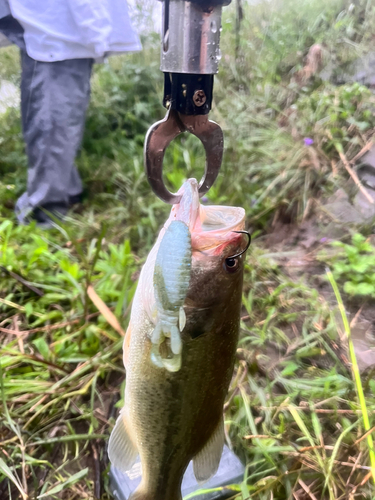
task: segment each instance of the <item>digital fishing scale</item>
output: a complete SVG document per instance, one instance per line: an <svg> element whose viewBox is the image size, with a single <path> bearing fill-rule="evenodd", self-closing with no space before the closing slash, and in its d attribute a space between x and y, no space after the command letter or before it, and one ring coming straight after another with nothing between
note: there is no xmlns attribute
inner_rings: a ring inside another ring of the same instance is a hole
<svg viewBox="0 0 375 500"><path fill-rule="evenodd" d="M201 494L191 497L191 500L222 500L227 499L236 495L236 491L224 486L240 484L243 480L245 469L243 465L236 455L229 450L225 445L224 448L219 468L215 476L203 485L198 485L194 475L192 461L189 465L185 473L182 483L182 497L189 495L202 489L207 490L215 490L208 493ZM110 487L115 500L128 500L129 496L137 487L140 483L141 479L141 464L139 459L128 472L124 473L113 467L110 470Z"/></svg>

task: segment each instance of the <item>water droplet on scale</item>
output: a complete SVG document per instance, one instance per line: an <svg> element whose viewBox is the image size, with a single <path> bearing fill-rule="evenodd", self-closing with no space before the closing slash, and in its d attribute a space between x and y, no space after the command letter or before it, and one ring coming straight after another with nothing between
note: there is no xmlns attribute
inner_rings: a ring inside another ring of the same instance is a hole
<svg viewBox="0 0 375 500"><path fill-rule="evenodd" d="M216 33L217 31L217 25L215 20L211 21L211 31L212 33Z"/></svg>
<svg viewBox="0 0 375 500"><path fill-rule="evenodd" d="M220 49L218 49L216 53L217 62L218 61L220 61L222 57L222 54Z"/></svg>
<svg viewBox="0 0 375 500"><path fill-rule="evenodd" d="M168 28L164 36L163 43L163 51L166 52L168 51L169 47L169 30Z"/></svg>

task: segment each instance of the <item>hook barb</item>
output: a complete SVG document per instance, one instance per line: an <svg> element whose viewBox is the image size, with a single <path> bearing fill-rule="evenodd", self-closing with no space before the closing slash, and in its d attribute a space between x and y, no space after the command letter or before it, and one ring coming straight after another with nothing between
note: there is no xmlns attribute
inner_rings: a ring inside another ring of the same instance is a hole
<svg viewBox="0 0 375 500"><path fill-rule="evenodd" d="M228 259L232 259L237 258L244 254L248 249L251 243L251 235L248 231L242 230L238 230L240 231L232 231L235 233L243 234L247 235L248 239L248 241L247 245L245 249L239 253L235 255L228 257Z"/></svg>

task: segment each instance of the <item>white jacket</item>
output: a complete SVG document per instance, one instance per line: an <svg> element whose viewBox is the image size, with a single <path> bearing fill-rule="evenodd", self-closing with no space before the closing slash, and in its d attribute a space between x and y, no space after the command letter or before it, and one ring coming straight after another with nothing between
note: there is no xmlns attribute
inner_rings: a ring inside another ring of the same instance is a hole
<svg viewBox="0 0 375 500"><path fill-rule="evenodd" d="M12 15L18 20L25 30L24 37L28 55L38 61L50 62L78 58L93 58L97 60L114 53L141 50L141 44L131 25L126 0L8 0Z"/></svg>

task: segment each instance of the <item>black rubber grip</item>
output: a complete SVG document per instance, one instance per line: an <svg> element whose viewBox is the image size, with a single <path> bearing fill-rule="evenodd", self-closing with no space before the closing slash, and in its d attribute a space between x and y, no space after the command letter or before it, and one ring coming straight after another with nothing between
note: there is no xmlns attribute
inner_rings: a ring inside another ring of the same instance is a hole
<svg viewBox="0 0 375 500"><path fill-rule="evenodd" d="M170 107L182 114L187 115L201 115L208 114L211 109L212 105L213 89L214 75L204 75L175 73L164 73L164 93L163 104L166 108Z"/></svg>

